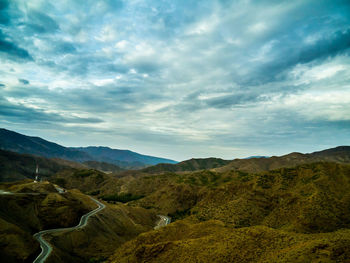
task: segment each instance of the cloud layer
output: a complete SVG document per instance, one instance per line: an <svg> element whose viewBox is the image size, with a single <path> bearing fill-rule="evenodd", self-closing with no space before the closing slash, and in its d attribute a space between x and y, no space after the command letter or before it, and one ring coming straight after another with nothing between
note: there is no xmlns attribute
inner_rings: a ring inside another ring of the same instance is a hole
<svg viewBox="0 0 350 263"><path fill-rule="evenodd" d="M348 1L224 1L144 1L140 0L116 1L53 1L32 0L26 1L0 0L0 106L1 126L29 134L42 136L66 145L104 145L182 160L187 158L215 156L229 158L257 155L283 154L292 151L310 151L350 143L350 5Z"/></svg>

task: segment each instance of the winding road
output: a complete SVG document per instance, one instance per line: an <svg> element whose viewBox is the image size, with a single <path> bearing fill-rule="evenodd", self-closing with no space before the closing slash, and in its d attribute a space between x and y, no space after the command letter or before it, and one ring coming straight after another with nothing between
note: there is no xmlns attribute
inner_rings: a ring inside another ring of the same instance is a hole
<svg viewBox="0 0 350 263"><path fill-rule="evenodd" d="M43 263L47 259L50 254L52 250L52 248L50 244L43 238L43 235L50 233L55 233L65 231L73 230L85 227L87 225L89 217L97 213L106 207L105 206L105 205L97 200L89 196L98 206L99 207L94 210L93 210L82 216L78 225L74 227L44 230L37 233L32 236L37 239L40 244L42 250L40 254L33 262L34 263Z"/></svg>
<svg viewBox="0 0 350 263"><path fill-rule="evenodd" d="M155 229L159 229L159 228L167 225L171 222L171 218L167 216L162 215L158 215L159 218L160 216L160 219L157 224L154 228Z"/></svg>

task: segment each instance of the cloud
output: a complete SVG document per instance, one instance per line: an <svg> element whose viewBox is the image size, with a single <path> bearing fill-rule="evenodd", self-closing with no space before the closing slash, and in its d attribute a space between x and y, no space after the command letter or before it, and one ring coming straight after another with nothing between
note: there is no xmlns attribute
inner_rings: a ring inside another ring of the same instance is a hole
<svg viewBox="0 0 350 263"><path fill-rule="evenodd" d="M7 10L9 6L9 1L7 0L0 0L0 24L4 24L4 25L8 24L10 20L8 15Z"/></svg>
<svg viewBox="0 0 350 263"><path fill-rule="evenodd" d="M9 37L4 34L3 33L0 28L0 51L6 58L10 59L27 61L31 61L33 60L32 56L28 53L28 51L20 47L16 44L11 41Z"/></svg>
<svg viewBox="0 0 350 263"><path fill-rule="evenodd" d="M55 20L50 17L50 16L38 11L33 10L29 12L28 17L28 21L26 25L29 29L35 33L41 33L39 34L46 33L53 33L58 30L59 30L59 26Z"/></svg>
<svg viewBox="0 0 350 263"><path fill-rule="evenodd" d="M30 82L28 80L24 79L18 79L18 80L21 84L28 85Z"/></svg>
<svg viewBox="0 0 350 263"><path fill-rule="evenodd" d="M0 100L1 109L0 110L0 115L8 119L17 123L29 123L33 121L37 123L60 124L60 125L69 124L87 124L101 123L104 121L100 118L86 117L81 117L73 115L67 115L63 113L56 113L44 110L38 107L29 106L14 99L6 99L2 97Z"/></svg>

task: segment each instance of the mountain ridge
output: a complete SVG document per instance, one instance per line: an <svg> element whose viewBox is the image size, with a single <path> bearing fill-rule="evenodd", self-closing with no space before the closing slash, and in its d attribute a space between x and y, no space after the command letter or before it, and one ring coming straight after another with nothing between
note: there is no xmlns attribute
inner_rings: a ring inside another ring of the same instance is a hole
<svg viewBox="0 0 350 263"><path fill-rule="evenodd" d="M193 171L207 169L211 169L219 167L229 163L230 161L231 160L226 160L219 158L211 157L209 158L193 158L174 164L163 163L148 167L141 170L142 172L151 173L163 172L165 171L170 172L174 172Z"/></svg>
<svg viewBox="0 0 350 263"><path fill-rule="evenodd" d="M178 163L172 160L163 158L140 154L129 150L124 150L114 149L107 147L100 146L98 147L93 146L85 147L66 147L50 141L34 136L28 136L9 130L0 127L0 149L23 154L29 154L41 156L48 158L59 158L82 163L88 161L108 162L121 167L122 168L142 168L146 166L153 165L163 162L174 163Z"/></svg>
<svg viewBox="0 0 350 263"><path fill-rule="evenodd" d="M323 161L326 161L342 163L350 163L350 146L338 146L333 148L332 148L310 153L302 154L304 153L294 152L280 156L274 156L267 158L236 159L233 160L225 166L220 167L214 170L222 172L227 171L234 169L249 172L259 172L286 167L292 167L300 164Z"/></svg>
<svg viewBox="0 0 350 263"><path fill-rule="evenodd" d="M240 159L226 160L219 158L209 157L211 158L192 158L175 164L163 163L147 167L139 171L149 173L176 172L186 172L199 170L212 169L216 171L226 171L234 169L250 172L258 172L285 167L292 167L299 164L321 161L331 161L342 163L346 163L350 162L350 146L338 146L336 147L310 153L293 152L280 156L273 156L269 157L265 156L252 156Z"/></svg>
<svg viewBox="0 0 350 263"><path fill-rule="evenodd" d="M147 165L155 165L159 163L170 163L174 164L177 163L176 161L164 158L156 157L137 153L130 150L126 150L114 149L109 147L103 146L90 146L86 147L70 147L70 149L77 150L86 153L94 158L98 161L109 162L123 167L122 163L127 163L134 164L134 166L139 166L141 167Z"/></svg>

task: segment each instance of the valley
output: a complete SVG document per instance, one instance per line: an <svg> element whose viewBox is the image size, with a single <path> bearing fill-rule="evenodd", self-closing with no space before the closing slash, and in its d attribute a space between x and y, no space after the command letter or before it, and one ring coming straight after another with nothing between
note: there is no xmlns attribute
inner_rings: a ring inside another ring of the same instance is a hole
<svg viewBox="0 0 350 263"><path fill-rule="evenodd" d="M350 147L343 146L309 154L294 153L277 157L224 160L216 158L193 159L175 164L160 164L136 170L118 169L109 172L103 169L115 169L111 163L89 163L96 168L87 167L85 161L80 163L6 151L2 151L2 166L6 171L6 176L0 186L0 234L1 258L5 258L7 262L110 262L250 262L349 262L350 250ZM39 182L34 182L35 164L39 164L39 172L42 176ZM18 174L23 174L23 178L33 178L18 180Z"/></svg>

